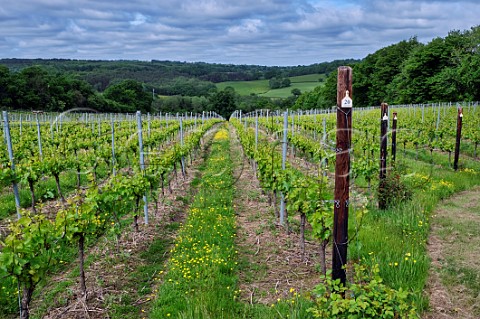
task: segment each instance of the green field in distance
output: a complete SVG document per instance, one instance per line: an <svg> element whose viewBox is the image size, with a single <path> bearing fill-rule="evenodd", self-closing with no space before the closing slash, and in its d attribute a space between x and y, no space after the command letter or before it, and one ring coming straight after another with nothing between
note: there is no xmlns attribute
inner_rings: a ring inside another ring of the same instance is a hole
<svg viewBox="0 0 480 319"><path fill-rule="evenodd" d="M248 95L255 94L261 96L276 98L285 98L292 95L291 93L292 89L297 88L302 92L312 91L316 87L324 84L318 80L321 79L325 79L325 75L321 74L311 74L299 76L290 77L291 84L290 87L270 90L268 83L268 80L242 81L233 81L221 82L216 84L218 89L221 90L229 86L235 89L236 92L241 95Z"/></svg>

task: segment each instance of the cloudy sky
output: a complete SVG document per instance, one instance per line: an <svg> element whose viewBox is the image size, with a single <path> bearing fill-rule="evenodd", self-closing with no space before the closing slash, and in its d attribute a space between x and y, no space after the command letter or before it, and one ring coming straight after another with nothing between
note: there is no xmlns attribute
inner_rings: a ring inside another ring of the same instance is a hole
<svg viewBox="0 0 480 319"><path fill-rule="evenodd" d="M303 65L346 58L361 58L383 47L414 36L425 43L436 37L445 37L450 30L464 30L480 24L480 0L431 0L290 0L65 0L0 0L0 58L57 58L114 60L118 59L151 60L198 61L219 63L271 65Z"/></svg>

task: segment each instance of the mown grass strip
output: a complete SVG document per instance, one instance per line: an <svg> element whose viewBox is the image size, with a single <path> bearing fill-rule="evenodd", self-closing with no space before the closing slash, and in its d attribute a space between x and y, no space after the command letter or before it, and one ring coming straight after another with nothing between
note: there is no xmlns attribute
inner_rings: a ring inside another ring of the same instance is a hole
<svg viewBox="0 0 480 319"><path fill-rule="evenodd" d="M188 318L192 319L211 318L260 318L264 319L285 318L309 318L305 311L307 303L293 289L291 297L285 300L278 299L276 303L268 305L243 303L239 300L238 273L243 270L237 261L239 257L235 245L236 231L236 218L233 208L234 188L233 167L227 129L222 129L214 136L210 156L202 166L203 175L198 187L198 192L190 208L187 220L180 230L174 247L171 251L166 273L150 312L150 319L171 318Z"/></svg>
<svg viewBox="0 0 480 319"><path fill-rule="evenodd" d="M216 133L211 148L211 154L205 164L202 181L197 194L190 208L187 221L181 228L174 247L171 252L171 256L168 267L168 272L160 289L151 313L151 318L164 318L173 317L200 318L212 315L217 318L235 318L236 274L237 263L234 242L236 228L233 207L233 189L232 164L229 154L229 143L227 131L223 129Z"/></svg>

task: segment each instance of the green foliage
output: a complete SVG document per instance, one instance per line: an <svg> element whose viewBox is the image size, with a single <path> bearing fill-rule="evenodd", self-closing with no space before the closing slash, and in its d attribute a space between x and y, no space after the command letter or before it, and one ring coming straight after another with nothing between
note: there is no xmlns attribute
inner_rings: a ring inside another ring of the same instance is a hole
<svg viewBox="0 0 480 319"><path fill-rule="evenodd" d="M480 74L477 67L480 62L478 51L478 46L480 42L480 26L464 31L452 31L444 38L436 38L426 44L419 43L416 37L396 43L370 54L359 63L353 65L353 102L356 107L363 107L375 105L385 102L393 104L422 103L444 101L458 101L462 100L475 101L480 98L479 88ZM324 90L313 100L317 101L316 105L331 106L336 104L336 75L333 79L333 71L328 78ZM302 108L302 103L311 107L312 103L305 103L304 99L299 99L295 108Z"/></svg>
<svg viewBox="0 0 480 319"><path fill-rule="evenodd" d="M18 179L16 175L12 170L9 164L5 164L1 163L0 166L0 184L2 187L9 186L13 183L12 182Z"/></svg>
<svg viewBox="0 0 480 319"><path fill-rule="evenodd" d="M118 103L122 106L122 111L127 112L134 112L138 110L142 111L144 113L151 111L152 95L144 90L143 86L140 82L133 80L125 80L117 84L114 84L110 86L105 90L104 95L105 98L112 100Z"/></svg>
<svg viewBox="0 0 480 319"><path fill-rule="evenodd" d="M62 209L57 213L56 220L57 231L59 232L60 236L65 238L69 242L76 243L80 235L84 236L91 235L97 235L104 226L107 221L104 216L100 215L98 199L98 189L92 188L84 201L78 194L68 201L70 205L67 209Z"/></svg>
<svg viewBox="0 0 480 319"><path fill-rule="evenodd" d="M226 119L228 119L232 113L236 110L236 97L235 90L230 87L225 88L225 89L214 94L210 98L210 106L212 110L221 115Z"/></svg>
<svg viewBox="0 0 480 319"><path fill-rule="evenodd" d="M290 172L291 179L290 184L286 187L287 210L293 212L298 212L305 215L312 228L312 235L321 242L330 240L333 228L333 220L331 212L332 207L326 200L330 195L328 189L327 181L325 177L312 178Z"/></svg>
<svg viewBox="0 0 480 319"><path fill-rule="evenodd" d="M272 78L269 81L269 88L272 89L276 89L280 88L289 87L291 83L290 79L288 77L284 77L279 76Z"/></svg>
<svg viewBox="0 0 480 319"><path fill-rule="evenodd" d="M207 97L201 96L200 97L194 96L193 97L187 96L181 96L178 95L174 96L166 96L157 98L153 101L152 108L153 111L165 113L167 112L176 113L192 112L201 114L203 110L204 111L209 109L209 102Z"/></svg>
<svg viewBox="0 0 480 319"><path fill-rule="evenodd" d="M320 92L321 93L319 98L318 103L319 108L331 108L332 106L336 106L337 100L337 79L338 71L336 70L329 74L325 82L325 83Z"/></svg>
<svg viewBox="0 0 480 319"><path fill-rule="evenodd" d="M322 88L321 86L317 86L313 91L309 92L305 92L299 95L299 96L295 102L293 109L297 110L298 109L313 109L318 108L318 101L320 97Z"/></svg>
<svg viewBox="0 0 480 319"><path fill-rule="evenodd" d="M16 73L11 73L2 65L0 71L0 103L2 107L20 110L62 111L74 108L90 108L100 111L131 112L138 110L146 112L151 110L152 97L150 92L146 92L142 84L134 80L128 80L109 86L105 93L105 97L94 92L92 86L75 74L63 73L57 73L40 66L36 65L27 67Z"/></svg>
<svg viewBox="0 0 480 319"><path fill-rule="evenodd" d="M478 62L478 50L480 27L477 26L463 32L457 31L452 31L444 38L436 38L426 45L416 47L402 64L401 72L395 76L392 87L395 92L392 96L394 103L422 103L436 101L448 101L471 100L479 96L478 85L475 89L471 84L479 82L479 73L474 67Z"/></svg>
<svg viewBox="0 0 480 319"><path fill-rule="evenodd" d="M3 69L0 73L0 81L3 84L0 90L0 97L3 107L18 109L27 109L51 111L64 111L62 110L78 107L87 107L87 100L94 95L92 88L85 81L79 80L75 75L60 74L49 72L44 68L37 66L32 66L23 69L21 72L10 74Z"/></svg>
<svg viewBox="0 0 480 319"><path fill-rule="evenodd" d="M354 281L344 286L340 283L340 280L332 280L329 273L324 278L324 283L317 286L315 290L316 298L316 305L308 310L312 314L314 318L335 318L339 319L343 318L347 319L374 318L397 319L418 318L416 310L409 302L410 293L401 289L397 290L390 288L384 284L382 279L379 275L379 266L375 264L369 272L366 267L356 264L355 271Z"/></svg>
<svg viewBox="0 0 480 319"><path fill-rule="evenodd" d="M296 97L300 96L301 94L301 90L297 88L295 88L291 90L292 95Z"/></svg>
<svg viewBox="0 0 480 319"><path fill-rule="evenodd" d="M97 61L56 59L52 60L44 59L1 59L0 64L4 64L13 72L17 72L29 66L36 65L49 70L54 73L60 72L70 75L75 74L88 83L96 90L102 92L112 83L116 83L123 80L132 79L146 84L149 92L154 88L156 92L171 95L186 95L205 96L205 92L215 83L230 81L252 81L271 78L283 74L287 77L292 77L313 74L327 74L335 70L338 66L354 62L356 60L337 60L329 62L316 63L311 65L282 67L275 66L269 67L265 66L251 65L214 64L199 62L194 63L152 60L151 62L139 61ZM183 89L187 89L189 93L184 92Z"/></svg>
<svg viewBox="0 0 480 319"><path fill-rule="evenodd" d="M24 211L21 218L15 222L11 223L9 228L10 232L8 236L0 243L2 250L0 253L0 278L2 278L2 293L10 294L14 277L18 284L18 288L22 290L21 305L22 318L28 318L29 306L33 292L41 280L44 279L51 266L55 263L54 254L61 247L56 245L59 238L56 234L54 223L46 218L44 214L32 215L28 211ZM6 300L1 300L0 303L10 308ZM11 277L4 281L4 277Z"/></svg>
<svg viewBox="0 0 480 319"><path fill-rule="evenodd" d="M2 65L0 65L0 106L9 105L12 103L8 88L9 84L11 80L11 76L10 72L8 68Z"/></svg>
<svg viewBox="0 0 480 319"><path fill-rule="evenodd" d="M395 87L391 84L393 80L401 71L402 64L410 55L412 51L422 45L415 38L406 41L405 40L393 45L383 48L368 56L359 63L354 66L354 70L353 97L355 106L363 107L373 105L379 105L383 102L392 100L395 93Z"/></svg>
<svg viewBox="0 0 480 319"><path fill-rule="evenodd" d="M388 173L385 179L380 181L378 186L377 197L378 201L384 203L386 207L394 206L400 203L412 199L413 192L405 182L401 178L401 171L394 169Z"/></svg>
<svg viewBox="0 0 480 319"><path fill-rule="evenodd" d="M215 85L211 82L205 81L200 80L196 78L190 78L181 76L169 81L165 82L160 85L156 86L156 93L161 95L172 96L176 95L183 96L203 96L205 97L217 90Z"/></svg>
<svg viewBox="0 0 480 319"><path fill-rule="evenodd" d="M22 217L18 220L10 225L10 234L0 243L3 248L0 257L0 278L7 274L15 277L24 285L33 287L44 277L52 262L51 258L56 246L55 241L59 239L55 234L53 222L47 220L44 215L31 215L25 210Z"/></svg>
<svg viewBox="0 0 480 319"><path fill-rule="evenodd" d="M355 177L362 176L366 180L369 185L378 172L379 167L378 162L373 160L369 158L362 158L352 163L352 168L353 176Z"/></svg>

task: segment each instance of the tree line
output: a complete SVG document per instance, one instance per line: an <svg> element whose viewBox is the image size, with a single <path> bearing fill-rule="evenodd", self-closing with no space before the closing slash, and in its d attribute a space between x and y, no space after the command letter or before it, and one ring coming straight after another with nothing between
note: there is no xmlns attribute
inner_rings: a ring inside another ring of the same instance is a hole
<svg viewBox="0 0 480 319"><path fill-rule="evenodd" d="M74 75L67 73L50 72L39 66L29 66L18 72L12 72L6 67L0 64L0 105L2 109L32 111L36 110L60 112L74 108L90 108L100 112L134 112L138 110L145 112L151 111L152 95L144 90L143 84L134 80L126 80L111 85L101 94L95 90L90 84Z"/></svg>
<svg viewBox="0 0 480 319"><path fill-rule="evenodd" d="M283 67L273 66L219 64L199 62L182 62L153 60L149 61L131 61L127 60L111 61L55 59L0 59L0 63L7 67L13 72L18 72L25 68L36 65L40 66L51 72L74 74L87 82L95 89L102 92L111 84L122 80L131 79L144 83L158 92L167 95L177 94L188 96L200 96L205 95L205 86L212 86L216 83L227 81L246 81L264 79L268 80L277 77L287 78L287 77L317 73L322 74L327 74L335 70L339 66L356 60L338 60L303 66L287 66ZM192 87L200 87L199 91L190 92ZM183 93L182 89L189 89L188 95Z"/></svg>
<svg viewBox="0 0 480 319"><path fill-rule="evenodd" d="M356 107L376 106L384 102L392 104L410 104L449 101L480 101L480 25L464 31L451 30L445 38L438 37L426 44L421 44L415 36L411 38L383 48L369 55L359 62L351 64L353 71L353 102ZM328 108L336 105L336 79L337 75L336 71L331 73L327 78L323 87L318 87L311 92L304 92L296 101L294 108L299 109Z"/></svg>
<svg viewBox="0 0 480 319"><path fill-rule="evenodd" d="M44 67L38 66L29 66L18 72L11 72L6 66L0 65L0 108L10 110L36 111L35 110L60 112L76 108L89 108L99 112L134 112L139 110L145 113L150 112L161 112L165 113L188 112L200 113L204 111L214 111L226 118L237 109L243 109L246 113L259 108L268 108L275 109L289 107L294 102L289 99L281 99L273 100L263 97L252 96L240 97L231 86L219 91L214 85L205 90L205 94L187 96L173 90L171 96L160 97L146 84L133 79L127 79L111 84L102 92L97 91L87 82L74 74L54 72ZM184 79L179 77L177 85L180 91ZM187 79L187 82L195 83L195 79ZM184 94L189 91L185 89Z"/></svg>
<svg viewBox="0 0 480 319"><path fill-rule="evenodd" d="M162 61L154 60L150 62L136 61L106 61L51 59L1 59L0 64L0 107L5 109L24 110L61 111L73 108L90 108L102 112L131 112L138 110L145 112L199 112L211 109L227 118L236 108L247 112L260 108L278 109L291 107L301 92L295 92L287 99L273 99L255 96L240 96L231 87L218 91L215 82L223 81L268 79L271 89L290 86L289 76L293 76L321 72L330 72L338 66L354 60L339 60L306 66L284 67L273 67L250 65L235 65Z"/></svg>

